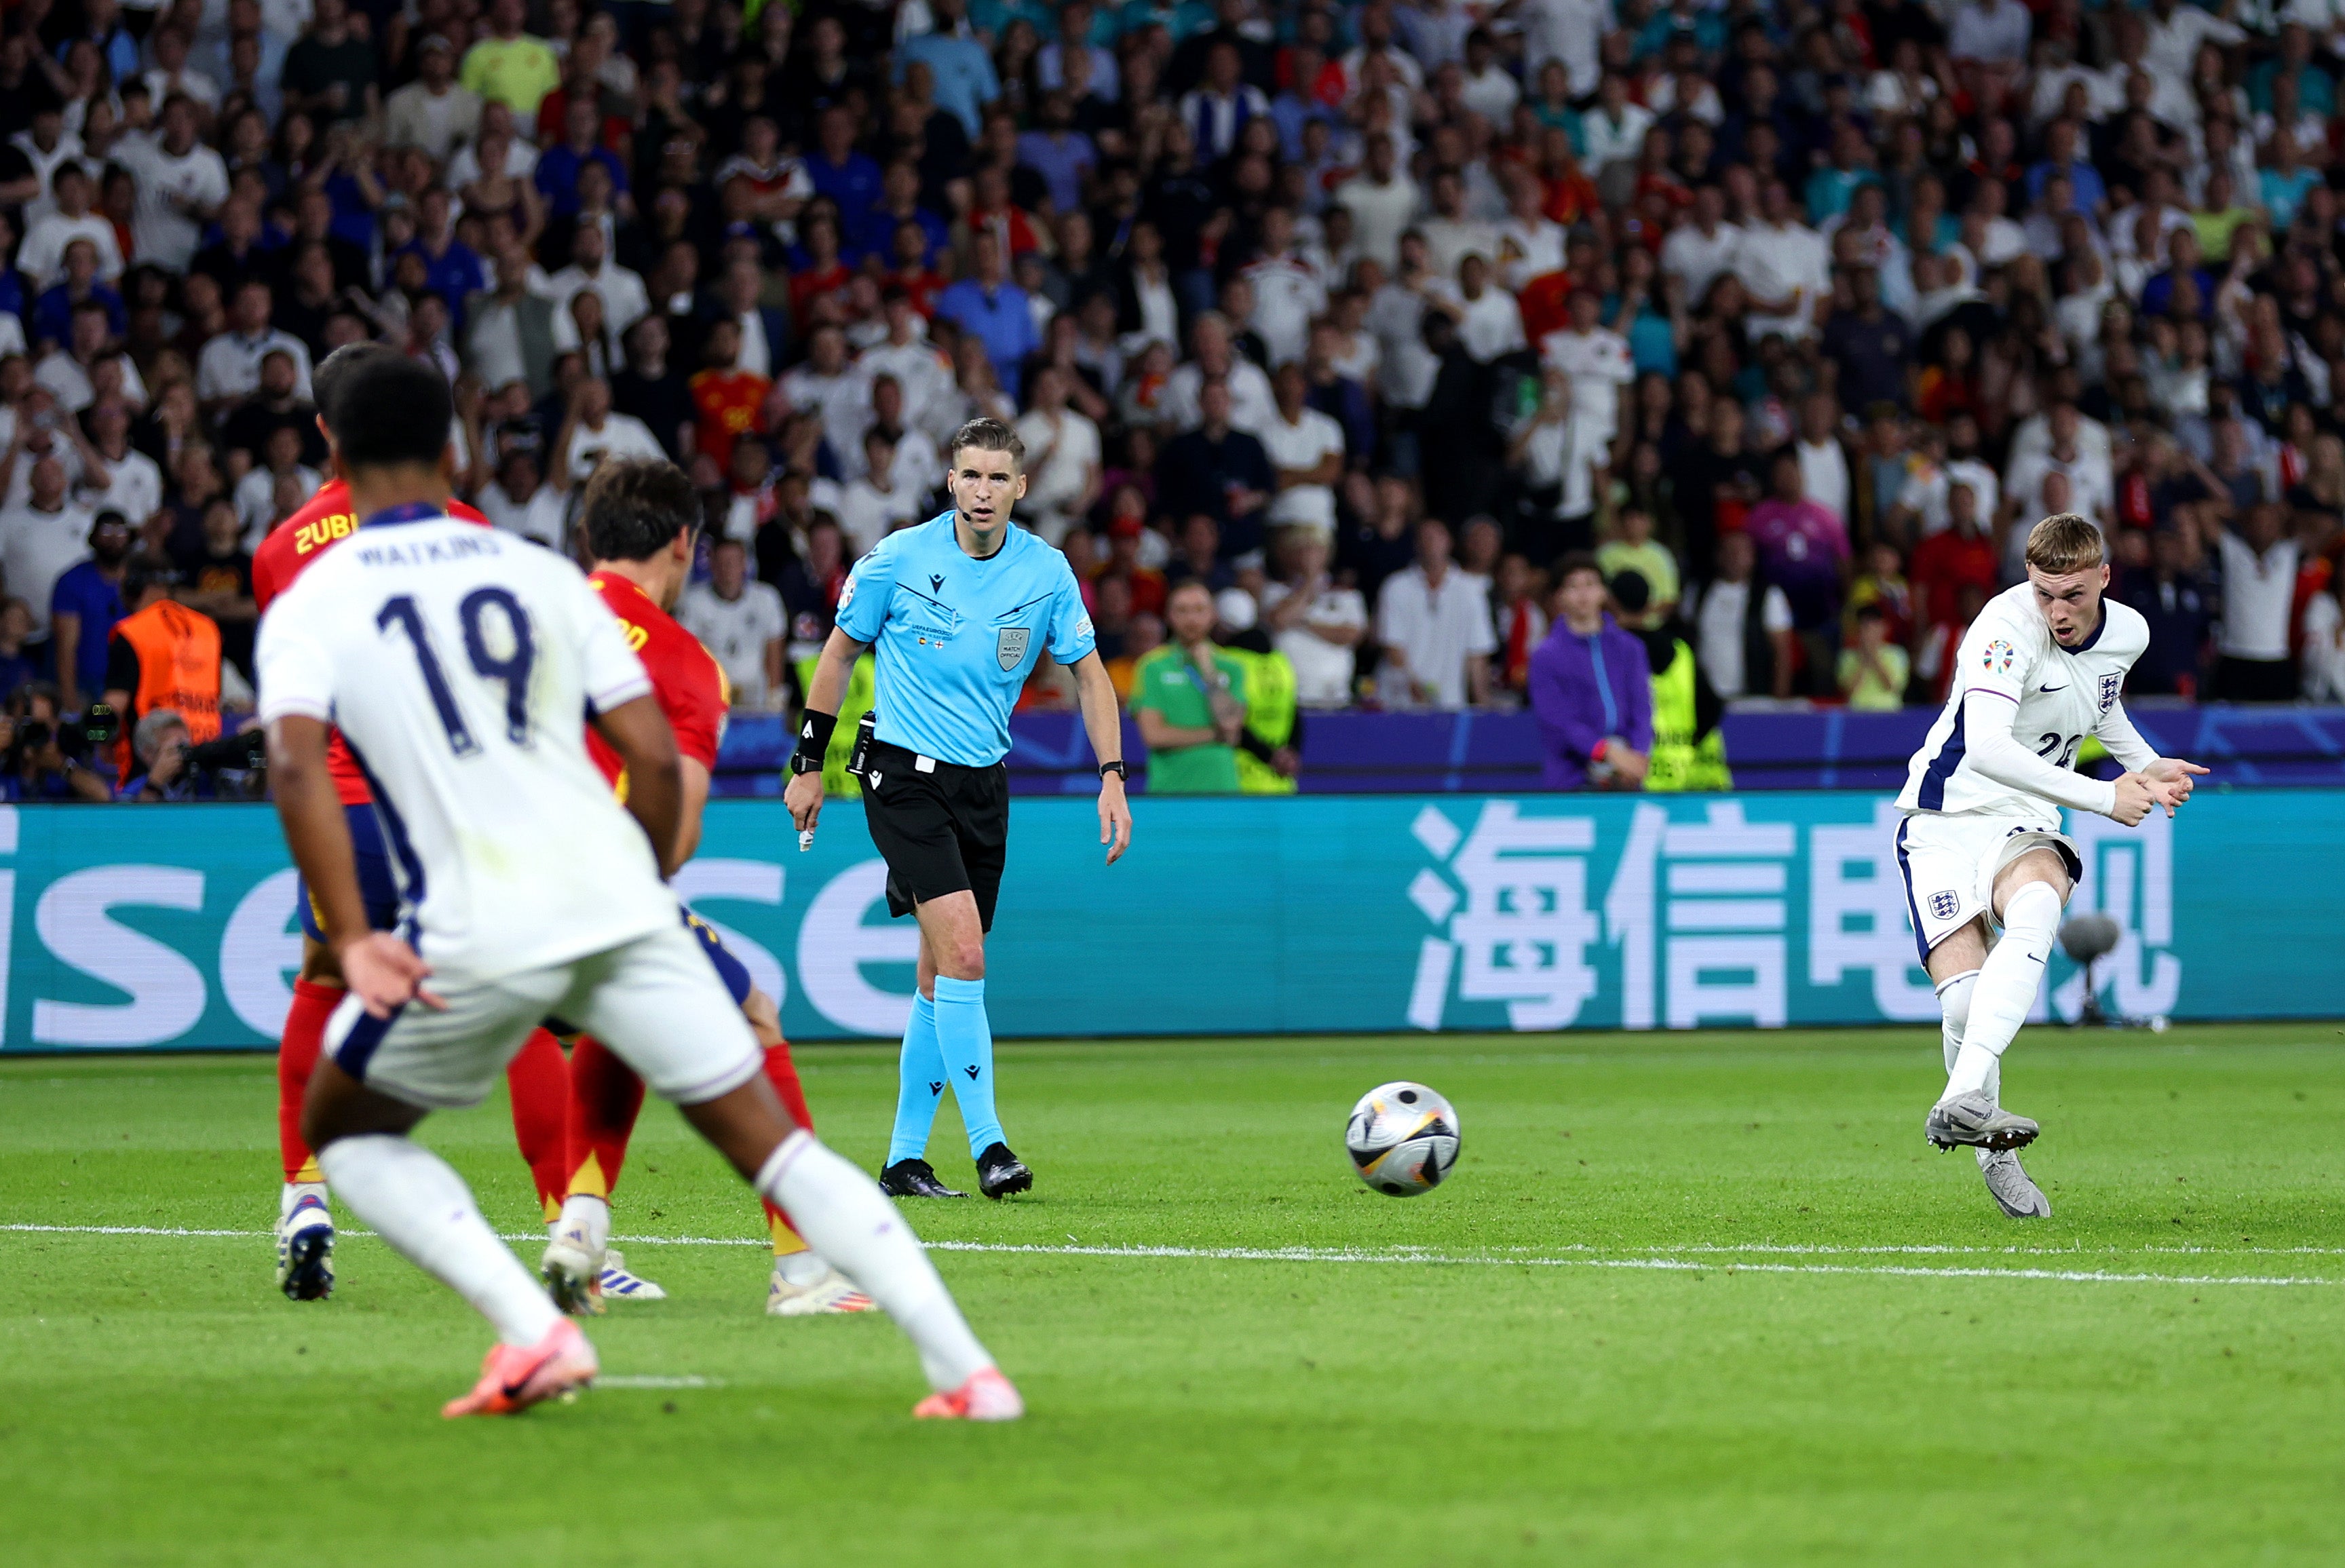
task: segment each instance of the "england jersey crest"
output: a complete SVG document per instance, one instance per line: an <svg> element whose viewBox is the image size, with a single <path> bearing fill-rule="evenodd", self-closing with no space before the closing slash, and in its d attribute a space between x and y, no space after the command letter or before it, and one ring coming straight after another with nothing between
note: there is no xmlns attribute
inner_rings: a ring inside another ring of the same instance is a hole
<svg viewBox="0 0 2345 1568"><path fill-rule="evenodd" d="M997 653L1000 668L1005 672L1014 671L1024 659L1030 638L1030 629L1023 626L1000 628L998 637Z"/></svg>
<svg viewBox="0 0 2345 1568"><path fill-rule="evenodd" d="M1959 902L1956 895L1949 890L1932 894L1930 900L1931 913L1940 920L1952 919L1959 910Z"/></svg>
<svg viewBox="0 0 2345 1568"><path fill-rule="evenodd" d="M2099 713L2106 715L2118 700L2123 679L2122 673L2104 673L2099 679L2097 696Z"/></svg>

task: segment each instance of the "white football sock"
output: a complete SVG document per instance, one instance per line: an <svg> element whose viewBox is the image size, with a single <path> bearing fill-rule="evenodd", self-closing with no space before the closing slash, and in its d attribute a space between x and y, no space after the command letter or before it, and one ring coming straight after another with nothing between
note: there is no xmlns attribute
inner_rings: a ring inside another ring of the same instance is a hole
<svg viewBox="0 0 2345 1568"><path fill-rule="evenodd" d="M1974 1092L1999 1093L1999 1058L2025 1019L2042 982L2063 906L2062 895L2047 884L2031 881L2013 895L2003 912L2004 934L1987 957L1974 987L1962 1047L1950 1074L1942 1100Z"/></svg>
<svg viewBox="0 0 2345 1568"><path fill-rule="evenodd" d="M810 1248L845 1273L886 1310L914 1342L931 1386L942 1391L958 1388L976 1372L992 1365L992 1359L979 1343L913 1232L870 1177L800 1129L792 1133L770 1156L753 1183L759 1194L787 1212Z"/></svg>
<svg viewBox="0 0 2345 1568"><path fill-rule="evenodd" d="M506 1343L525 1347L539 1342L562 1319L540 1284L490 1229L460 1176L440 1158L400 1135L372 1134L338 1139L318 1151L317 1159L348 1208L411 1261L455 1290L490 1320Z"/></svg>
<svg viewBox="0 0 2345 1568"><path fill-rule="evenodd" d="M1937 986L1937 996L1942 1007L1942 1047L1944 1070L1951 1074L1954 1068L1969 1018L1972 995L1981 971L1974 969L1951 977Z"/></svg>
<svg viewBox="0 0 2345 1568"><path fill-rule="evenodd" d="M555 1234L577 1226L586 1239L592 1259L599 1264L608 1245L611 1227L611 1213L607 1199L587 1194L574 1194L565 1199L554 1228Z"/></svg>
<svg viewBox="0 0 2345 1568"><path fill-rule="evenodd" d="M283 1185L280 1196L280 1224L290 1216L295 1209L305 1198L313 1196L322 1202L328 1201L329 1192L325 1183L289 1182Z"/></svg>
<svg viewBox="0 0 2345 1568"><path fill-rule="evenodd" d="M793 1289L806 1289L821 1281L830 1272L830 1265L818 1254L807 1248L776 1256L772 1271Z"/></svg>

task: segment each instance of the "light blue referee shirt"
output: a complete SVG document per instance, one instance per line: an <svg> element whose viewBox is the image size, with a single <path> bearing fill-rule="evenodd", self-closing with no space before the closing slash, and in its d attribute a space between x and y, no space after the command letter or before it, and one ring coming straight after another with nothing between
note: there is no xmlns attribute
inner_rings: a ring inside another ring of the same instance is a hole
<svg viewBox="0 0 2345 1568"><path fill-rule="evenodd" d="M1095 649L1095 633L1067 557L1031 532L1012 524L1000 550L986 560L973 559L960 548L950 510L928 522L891 533L855 566L839 602L835 625L851 639L876 647L878 739L951 764L979 768L999 763L1009 749L1008 716L1044 646L1062 664L1072 664Z"/></svg>

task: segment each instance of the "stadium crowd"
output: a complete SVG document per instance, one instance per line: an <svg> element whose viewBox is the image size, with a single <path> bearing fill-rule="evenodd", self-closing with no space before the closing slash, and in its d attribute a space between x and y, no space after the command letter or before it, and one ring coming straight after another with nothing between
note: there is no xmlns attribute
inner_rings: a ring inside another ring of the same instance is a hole
<svg viewBox="0 0 2345 1568"><path fill-rule="evenodd" d="M1235 737L1234 690L1279 693L1249 760L1291 774L1297 709L1531 705L1558 734L1611 723L1638 693L1710 731L1723 701L1802 698L1873 709L1941 699L1963 626L2019 569L2029 523L2078 511L2109 536L2117 594L2152 622L2137 695L2345 702L2345 439L2336 90L2345 0L2087 6L2079 0L837 0L831 4L543 0L19 0L0 23L1 688L11 693L0 791L13 798L167 798L196 787L184 762L249 694L253 547L322 482L309 369L338 345L373 339L439 366L456 389L459 490L499 526L562 549L580 484L604 454L667 454L706 495L710 549L679 615L723 662L741 708L787 709L856 560L890 529L934 516L949 433L980 414L1015 422L1031 480L1018 516L1072 560L1117 682L1149 724ZM1556 783L1640 782L1643 747L1606 764L1575 742ZM216 673L165 688L162 667L193 658ZM1025 701L1069 701L1047 666Z"/></svg>

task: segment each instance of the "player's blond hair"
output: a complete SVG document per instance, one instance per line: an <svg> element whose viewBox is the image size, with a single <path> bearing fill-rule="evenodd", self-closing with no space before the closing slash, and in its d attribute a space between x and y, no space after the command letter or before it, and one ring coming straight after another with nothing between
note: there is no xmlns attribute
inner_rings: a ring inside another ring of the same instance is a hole
<svg viewBox="0 0 2345 1568"><path fill-rule="evenodd" d="M2050 576L2062 576L2101 564L2105 559L2105 543L2099 527L2080 514L2066 512L2046 517L2035 524L2029 533L2025 553L2025 563Z"/></svg>

